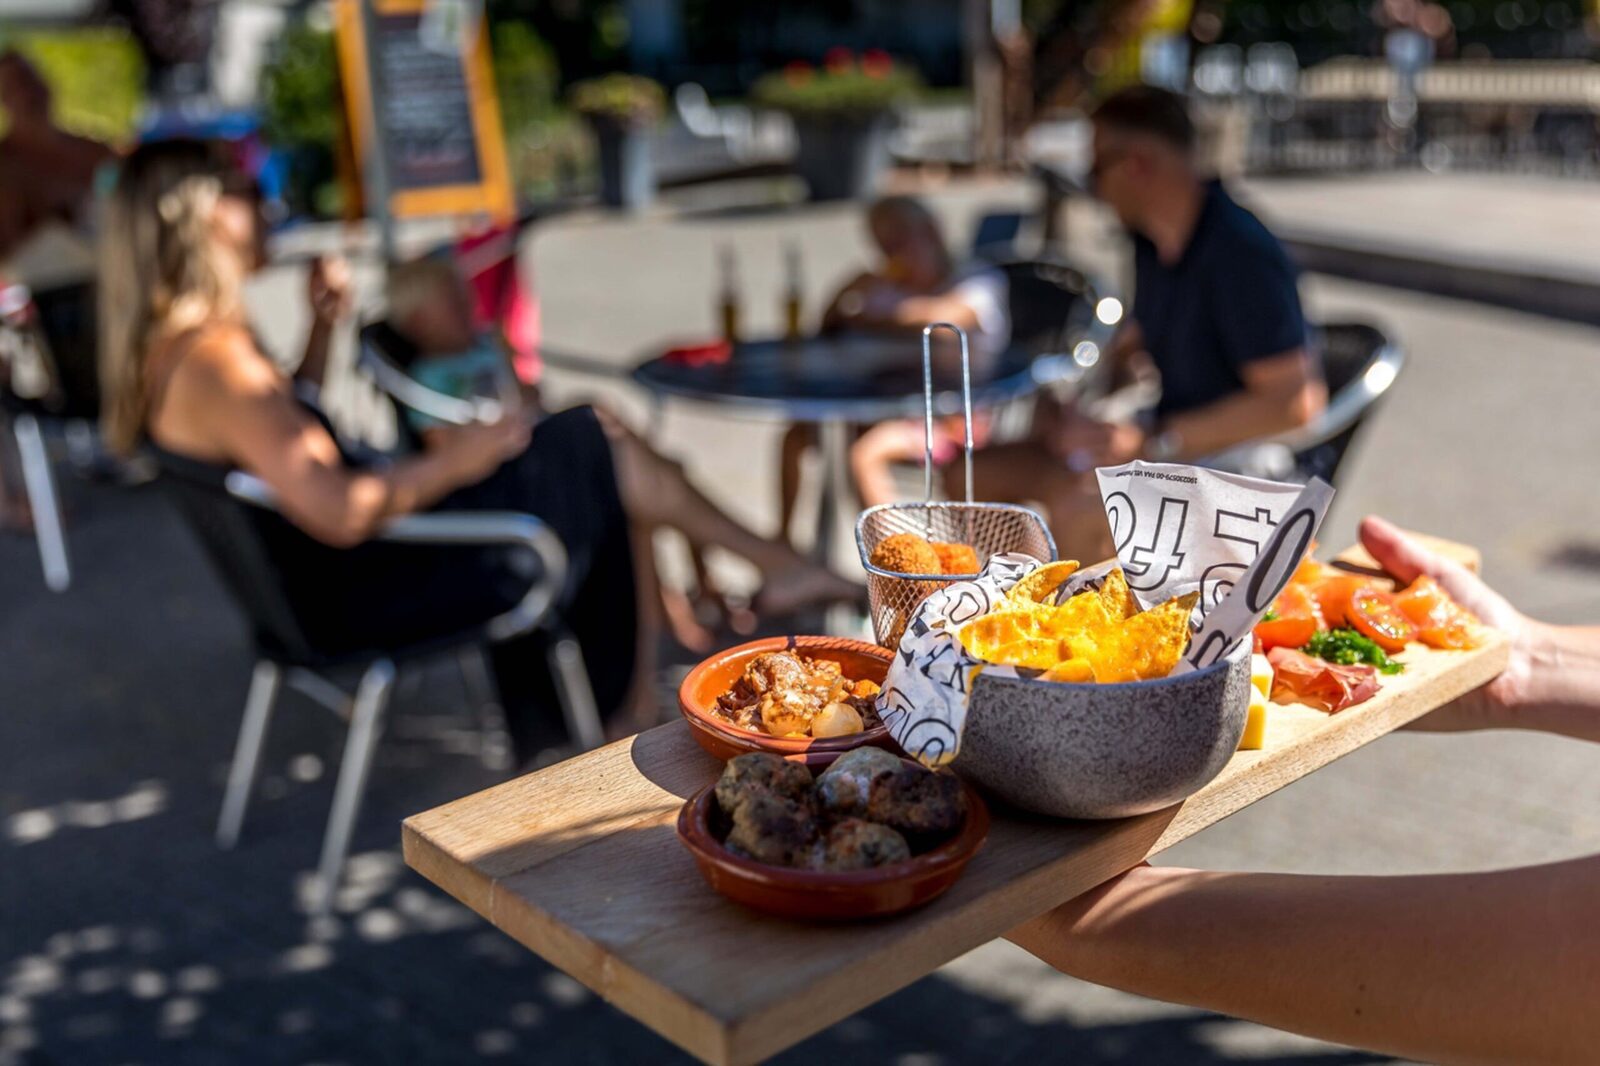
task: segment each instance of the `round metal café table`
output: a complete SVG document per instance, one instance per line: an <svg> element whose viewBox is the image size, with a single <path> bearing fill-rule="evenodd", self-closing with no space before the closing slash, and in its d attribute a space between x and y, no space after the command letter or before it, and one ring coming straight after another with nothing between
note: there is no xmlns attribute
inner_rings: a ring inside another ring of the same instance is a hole
<svg viewBox="0 0 1600 1066"><path fill-rule="evenodd" d="M756 339L735 344L727 361L694 365L662 355L648 360L634 370L632 379L658 399L673 397L717 405L741 414L816 425L823 459L818 528L813 554L820 562L830 561L839 516L852 507L848 454L850 427L899 418L923 418L924 408L920 337L843 334L793 339ZM1004 353L986 377L974 372L972 400L974 411L1027 396L1057 377L1057 358L1039 359L1019 349ZM961 413L959 358L952 352L934 355L935 416Z"/></svg>

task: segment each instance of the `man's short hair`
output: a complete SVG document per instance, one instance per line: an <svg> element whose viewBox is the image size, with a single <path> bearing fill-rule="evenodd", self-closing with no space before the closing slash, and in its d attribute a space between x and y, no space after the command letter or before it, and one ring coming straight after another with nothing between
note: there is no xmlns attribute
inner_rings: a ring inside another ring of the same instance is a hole
<svg viewBox="0 0 1600 1066"><path fill-rule="evenodd" d="M1182 96L1164 89L1141 85L1123 89L1107 97L1096 106L1090 116L1092 122L1123 131L1153 136L1186 153L1193 151L1196 138L1195 129Z"/></svg>

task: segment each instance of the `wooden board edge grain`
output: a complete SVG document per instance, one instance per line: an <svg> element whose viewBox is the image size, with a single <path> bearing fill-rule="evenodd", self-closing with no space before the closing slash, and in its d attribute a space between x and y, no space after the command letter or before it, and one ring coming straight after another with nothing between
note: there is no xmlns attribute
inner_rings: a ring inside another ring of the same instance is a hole
<svg viewBox="0 0 1600 1066"><path fill-rule="evenodd" d="M683 1050L713 1066L732 1066L730 1028L721 1019L626 963L605 947L582 935L513 891L501 891L498 882L490 885L487 911L480 912L492 925L580 983L608 1003ZM662 1008L662 999L671 1000L666 1010ZM630 1009L647 1003L649 1009Z"/></svg>
<svg viewBox="0 0 1600 1066"><path fill-rule="evenodd" d="M401 826L402 855L407 866L482 917L489 918L492 882L473 865L461 861L435 841L424 826L426 818L436 812L425 812L404 819Z"/></svg>

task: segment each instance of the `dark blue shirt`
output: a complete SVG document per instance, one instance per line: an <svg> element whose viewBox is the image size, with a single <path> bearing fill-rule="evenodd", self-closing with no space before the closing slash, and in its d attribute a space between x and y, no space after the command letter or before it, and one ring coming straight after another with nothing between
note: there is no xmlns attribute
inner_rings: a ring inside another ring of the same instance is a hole
<svg viewBox="0 0 1600 1066"><path fill-rule="evenodd" d="M1176 264L1162 264L1151 241L1135 233L1135 291L1132 315L1140 327L1146 347L1161 374L1162 392L1159 414L1173 414L1201 407L1242 390L1241 368L1249 362L1277 355L1306 344L1306 326L1297 289L1297 272L1281 244L1253 214L1235 202L1217 181L1207 185L1205 201L1190 240Z"/></svg>

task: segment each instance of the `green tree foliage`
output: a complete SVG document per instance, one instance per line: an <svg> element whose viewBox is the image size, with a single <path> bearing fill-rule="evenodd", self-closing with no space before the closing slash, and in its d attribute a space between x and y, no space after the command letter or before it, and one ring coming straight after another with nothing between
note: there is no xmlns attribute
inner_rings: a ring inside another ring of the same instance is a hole
<svg viewBox="0 0 1600 1066"><path fill-rule="evenodd" d="M141 53L131 37L119 28L102 27L55 31L40 30L6 34L0 38L0 45L15 48L34 64L54 93L54 118L65 129L109 143L123 142L133 135L144 101L144 65Z"/></svg>
<svg viewBox="0 0 1600 1066"><path fill-rule="evenodd" d="M496 89L503 127L508 140L515 140L531 127L550 118L556 109L560 72L553 52L528 23L518 21L491 23L490 33Z"/></svg>
<svg viewBox="0 0 1600 1066"><path fill-rule="evenodd" d="M282 146L316 146L332 151L338 138L340 118L337 61L333 32L301 24L290 26L279 40L274 56L263 73L264 131L270 142Z"/></svg>

